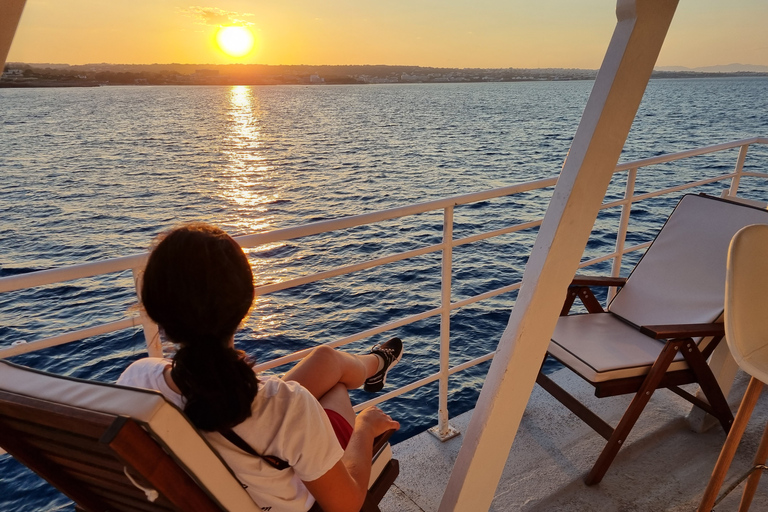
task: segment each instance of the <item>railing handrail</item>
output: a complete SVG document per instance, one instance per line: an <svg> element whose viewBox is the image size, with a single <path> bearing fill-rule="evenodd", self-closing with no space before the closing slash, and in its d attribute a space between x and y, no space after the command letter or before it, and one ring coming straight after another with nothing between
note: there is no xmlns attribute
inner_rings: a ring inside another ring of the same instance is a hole
<svg viewBox="0 0 768 512"><path fill-rule="evenodd" d="M618 172L658 164L711 153L753 144L768 144L768 138L762 137L753 137L751 138L708 146L691 150L656 156L629 162L621 163L616 166L614 172Z"/></svg>
<svg viewBox="0 0 768 512"><path fill-rule="evenodd" d="M324 233L341 229L346 229L368 224L444 209L450 207L467 204L554 186L557 181L557 176L478 192L444 198L437 200L363 214L316 222L294 227L280 229L267 232L241 236L234 238L244 247L254 247L274 242L299 238Z"/></svg>
<svg viewBox="0 0 768 512"><path fill-rule="evenodd" d="M557 177L552 177L484 191L444 198L437 200L363 214L316 222L259 233L233 237L244 248L256 247L278 241L289 240L398 218L443 209L447 207L467 204L548 187L556 185ZM57 283L143 267L149 254L145 252L128 256L89 263L32 272L19 275L0 278L0 293Z"/></svg>
<svg viewBox="0 0 768 512"><path fill-rule="evenodd" d="M389 209L363 214L316 222L259 233L234 237L243 248L250 248L275 242L299 238L398 218L486 200L554 186L558 177L551 177L508 186ZM145 252L101 261L32 272L19 275L0 278L0 293L53 284L110 273L140 268L145 264L149 253ZM753 144L768 144L768 137L754 137L725 143L618 164L613 173L682 159Z"/></svg>
<svg viewBox="0 0 768 512"><path fill-rule="evenodd" d="M106 260L32 272L0 278L0 293L64 282L89 277L128 270L134 268L143 267L149 254L145 252Z"/></svg>

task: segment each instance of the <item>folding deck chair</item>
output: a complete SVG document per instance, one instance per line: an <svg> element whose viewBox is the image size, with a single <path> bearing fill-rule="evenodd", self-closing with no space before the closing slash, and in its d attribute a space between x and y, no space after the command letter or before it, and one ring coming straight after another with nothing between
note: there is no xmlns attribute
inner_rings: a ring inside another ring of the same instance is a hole
<svg viewBox="0 0 768 512"><path fill-rule="evenodd" d="M628 278L574 277L548 349L550 355L594 386L597 398L636 393L615 429L540 372L536 382L608 441L585 480L587 485L599 484L654 391L660 388L669 389L717 418L727 434L734 418L707 361L725 334L722 320L727 253L730 240L739 229L750 224L768 224L768 211L748 205L705 196L688 195L683 197L655 239ZM591 286L621 286L620 290L605 311L590 290ZM678 386L697 382L707 400L701 400ZM589 313L568 315L576 298L580 299Z"/></svg>
<svg viewBox="0 0 768 512"><path fill-rule="evenodd" d="M171 404L158 392L58 376L0 361L0 446L20 462L36 472L76 503L76 510L92 512L121 511L258 512L262 510L251 498L224 462L178 408ZM378 504L399 473L398 461L393 459L389 445L384 439L375 451L374 469L363 511L378 511Z"/></svg>

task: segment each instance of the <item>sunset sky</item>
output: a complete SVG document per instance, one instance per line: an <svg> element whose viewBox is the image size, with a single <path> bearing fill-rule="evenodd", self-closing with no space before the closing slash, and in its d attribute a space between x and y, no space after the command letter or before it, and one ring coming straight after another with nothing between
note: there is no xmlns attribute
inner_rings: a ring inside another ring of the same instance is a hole
<svg viewBox="0 0 768 512"><path fill-rule="evenodd" d="M615 0L232 0L196 4L186 0L138 0L116 2L103 0L28 0L7 60L32 63L165 63L366 64L414 65L444 67L555 67L598 68L615 24ZM679 7L657 65L695 67L734 63L768 65L768 0L680 0ZM253 51L242 58L229 57L214 45L216 29L231 25L248 26L257 40Z"/></svg>

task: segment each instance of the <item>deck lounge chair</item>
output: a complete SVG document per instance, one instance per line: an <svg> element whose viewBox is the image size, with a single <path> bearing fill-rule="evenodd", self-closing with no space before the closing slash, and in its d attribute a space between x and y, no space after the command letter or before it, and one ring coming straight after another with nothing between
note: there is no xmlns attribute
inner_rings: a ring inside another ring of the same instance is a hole
<svg viewBox="0 0 768 512"><path fill-rule="evenodd" d="M224 462L181 412L158 392L62 377L0 361L0 446L22 463L37 473L74 501L78 511L111 511L258 512L262 509L254 502ZM373 479L362 511L377 511L379 502L398 474L399 467L387 443L382 442L374 462L374 469L378 477Z"/></svg>
<svg viewBox="0 0 768 512"><path fill-rule="evenodd" d="M733 416L720 388L706 361L724 336L722 320L727 253L730 240L739 229L750 224L768 224L768 211L748 205L705 196L688 195L683 197L655 239L628 278L576 277L570 285L565 303L548 349L549 354L595 387L595 394L598 398L634 393L631 403L615 428L602 419L540 372L536 380L540 385L608 441L585 480L589 486L600 482L656 388L667 388L714 416L727 434L733 421ZM604 311L590 288L596 286L621 286L620 290ZM707 400L701 400L678 386L697 382ZM568 315L576 298L580 299L589 313Z"/></svg>

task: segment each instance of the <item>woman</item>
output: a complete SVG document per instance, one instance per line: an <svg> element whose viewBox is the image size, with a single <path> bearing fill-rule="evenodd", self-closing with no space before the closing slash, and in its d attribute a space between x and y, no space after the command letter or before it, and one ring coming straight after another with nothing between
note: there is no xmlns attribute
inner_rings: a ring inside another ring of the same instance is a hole
<svg viewBox="0 0 768 512"><path fill-rule="evenodd" d="M165 235L151 252L142 280L141 301L145 310L178 349L172 361L151 357L133 363L118 380L118 384L156 389L183 410L225 460L262 509L278 512L306 512L317 502L325 512L359 511L365 498L370 472L374 437L400 425L376 407L370 407L355 416L347 390L363 385L368 392L382 389L388 371L402 357L402 344L397 337L373 348L369 354L353 355L320 346L282 377L258 378L244 352L234 349L234 334L251 307L254 297L253 277L249 262L239 245L221 229L199 223L182 226Z"/></svg>

